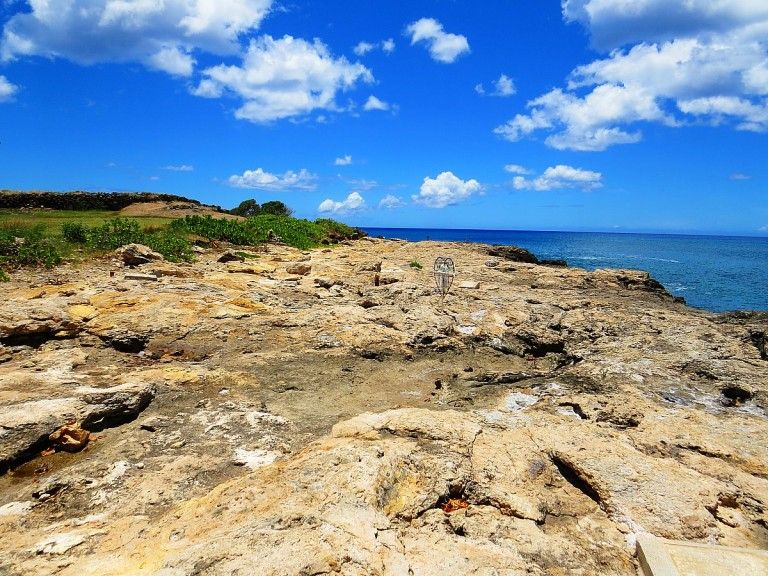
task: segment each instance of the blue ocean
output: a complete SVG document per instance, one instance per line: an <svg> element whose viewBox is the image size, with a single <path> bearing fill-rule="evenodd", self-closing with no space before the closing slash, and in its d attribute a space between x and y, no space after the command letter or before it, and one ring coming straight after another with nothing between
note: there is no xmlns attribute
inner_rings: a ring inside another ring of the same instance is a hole
<svg viewBox="0 0 768 576"><path fill-rule="evenodd" d="M716 312L735 310L753 310L768 311L768 238L747 237L600 233L444 229L364 228L370 235L414 241L427 240L470 242L519 246L530 251L541 259L565 259L569 266L593 270L599 268L627 268L645 270L665 286L672 295L684 297L688 305Z"/></svg>

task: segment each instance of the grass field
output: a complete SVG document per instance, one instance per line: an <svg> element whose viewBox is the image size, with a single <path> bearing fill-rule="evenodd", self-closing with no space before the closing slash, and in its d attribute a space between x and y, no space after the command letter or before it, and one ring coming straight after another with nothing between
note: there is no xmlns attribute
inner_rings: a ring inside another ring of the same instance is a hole
<svg viewBox="0 0 768 576"><path fill-rule="evenodd" d="M0 209L0 280L8 280L8 273L21 267L38 266L53 267L64 261L76 262L108 252L128 243L145 244L171 261L191 261L193 257L192 241L202 242L221 241L236 245L253 246L277 237L290 246L305 249L357 236L358 231L345 225L326 219L311 221L285 216L262 214L245 219L235 220L196 215L176 218L152 216L121 216L121 212L101 211L67 211L43 209L37 210L20 210Z"/></svg>
<svg viewBox="0 0 768 576"><path fill-rule="evenodd" d="M45 230L47 235L62 237L62 224L75 222L91 227L100 225L112 219L120 217L120 211L84 211L52 210L20 210L0 209L0 230L4 230L23 228L35 226L42 226ZM165 227L171 222L171 218L138 216L129 218L137 221L143 227Z"/></svg>

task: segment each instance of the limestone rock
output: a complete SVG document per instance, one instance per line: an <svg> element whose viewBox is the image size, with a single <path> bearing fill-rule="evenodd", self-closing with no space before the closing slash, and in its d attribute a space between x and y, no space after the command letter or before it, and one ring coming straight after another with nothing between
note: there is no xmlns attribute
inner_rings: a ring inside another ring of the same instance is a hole
<svg viewBox="0 0 768 576"><path fill-rule="evenodd" d="M126 265L135 266L145 264L154 261L160 261L165 260L163 256L145 245L133 243L121 247L116 250L116 254L121 258Z"/></svg>
<svg viewBox="0 0 768 576"><path fill-rule="evenodd" d="M221 263L234 262L245 262L245 257L239 254L237 254L231 251L226 251L216 260Z"/></svg>
<svg viewBox="0 0 768 576"><path fill-rule="evenodd" d="M39 438L53 436L49 441L65 449L78 447L87 442L87 430L99 430L109 425L126 421L141 412L154 397L157 388L151 383L127 383L107 388L77 387L73 390L58 392L70 395L17 402L3 402L0 412L0 428L4 432L0 436L0 470L4 471L15 462L28 456L30 451L39 445ZM62 426L71 421L77 422L86 430L78 430L81 426Z"/></svg>
<svg viewBox="0 0 768 576"><path fill-rule="evenodd" d="M111 264L97 259L76 269L24 270L4 287L0 310L0 461L0 574L379 574L597 574L635 576L635 538L647 533L673 539L760 549L768 539L768 447L768 394L765 352L765 316L750 314L715 315L677 303L643 271L593 271L503 260L524 257L506 250L488 267L488 246L434 242L411 243L372 239L305 253L275 243L246 262L217 263L222 251L214 247L158 283L125 282L109 275ZM431 275L408 266L409 262L431 262L446 256L481 289L451 291L444 300L434 290ZM38 456L52 434L71 421L92 434L84 451ZM311 281L286 280L286 268L311 261ZM51 537L74 534L63 558Z"/></svg>
<svg viewBox="0 0 768 576"><path fill-rule="evenodd" d="M292 274L300 276L304 276L310 273L312 269L311 265L305 262L298 262L293 264L286 266L286 271L288 274Z"/></svg>
<svg viewBox="0 0 768 576"><path fill-rule="evenodd" d="M535 264L539 261L537 257L527 250L514 246L509 246L495 245L487 249L488 255L504 259L508 261L530 263Z"/></svg>

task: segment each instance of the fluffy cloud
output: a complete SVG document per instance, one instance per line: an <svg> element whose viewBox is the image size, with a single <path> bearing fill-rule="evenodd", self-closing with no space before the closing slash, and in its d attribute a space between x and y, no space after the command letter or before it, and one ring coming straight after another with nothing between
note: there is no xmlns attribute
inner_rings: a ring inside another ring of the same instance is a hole
<svg viewBox="0 0 768 576"><path fill-rule="evenodd" d="M513 80L504 74L501 74L497 80L493 82L493 91L489 93L491 96L506 97L516 94L516 89ZM484 84L480 83L474 86L474 90L481 95L486 95Z"/></svg>
<svg viewBox="0 0 768 576"><path fill-rule="evenodd" d="M528 114L520 114L495 129L496 133L510 140L516 140L540 131L547 133L546 144L558 149L601 150L613 145L637 142L643 137L637 126L644 122L662 123L668 126L681 126L694 121L716 125L729 124L740 130L768 131L768 48L764 40L768 27L768 4L757 0L734 2L702 0L638 0L629 4L626 0L565 0L562 5L565 18L588 26L597 45L613 49L609 56L578 67L572 72L566 89L556 89L528 103ZM635 41L642 42L625 50L624 44Z"/></svg>
<svg viewBox="0 0 768 576"><path fill-rule="evenodd" d="M512 80L504 74L501 74L499 78L494 83L495 90L494 93L495 95L503 97L514 95L516 93L516 89Z"/></svg>
<svg viewBox="0 0 768 576"><path fill-rule="evenodd" d="M449 171L439 174L435 179L426 177L421 185L419 194L412 196L413 201L419 204L433 208L440 208L458 203L469 198L472 194L480 192L482 188L477 180L471 179L466 181L462 180Z"/></svg>
<svg viewBox="0 0 768 576"><path fill-rule="evenodd" d="M191 165L181 164L183 165L167 165L163 167L164 170L178 172L190 172L194 171L194 167Z"/></svg>
<svg viewBox="0 0 768 576"><path fill-rule="evenodd" d="M359 210L365 208L365 199L357 192L353 192L348 195L346 199L340 202L329 199L324 200L317 208L318 212L323 213L341 214Z"/></svg>
<svg viewBox="0 0 768 576"><path fill-rule="evenodd" d="M4 76L0 75L0 102L9 101L13 98L18 89L18 87L13 84Z"/></svg>
<svg viewBox="0 0 768 576"><path fill-rule="evenodd" d="M0 43L0 56L5 61L20 56L34 55L63 58L82 64L110 61L139 61L152 68L183 76L190 75L194 61L189 53L196 50L220 54L230 54L239 51L238 37L243 33L257 29L271 8L272 0L130 0L69 0L62 2L47 0L29 0L29 11L14 15L6 23Z"/></svg>
<svg viewBox="0 0 768 576"><path fill-rule="evenodd" d="M354 53L358 56L363 56L374 49L375 45L364 41L360 41L353 49Z"/></svg>
<svg viewBox="0 0 768 576"><path fill-rule="evenodd" d="M361 57L374 50L379 48L386 54L391 54L395 48L395 44L394 39L390 38L378 43L371 43L364 41L359 42L353 49L353 51L356 55Z"/></svg>
<svg viewBox="0 0 768 576"><path fill-rule="evenodd" d="M752 28L752 34L765 34L765 22L768 18L768 4L761 0L562 0L563 15L567 21L579 22L588 29L596 46L602 49L610 49L638 42L656 42L676 38L727 33L735 29Z"/></svg>
<svg viewBox="0 0 768 576"><path fill-rule="evenodd" d="M365 111L370 111L374 110L383 111L387 111L391 108L390 104L381 100L374 95L370 95L363 107Z"/></svg>
<svg viewBox="0 0 768 576"><path fill-rule="evenodd" d="M390 194L385 196L380 200L379 204L379 208L392 209L401 207L405 204L402 199L394 195Z"/></svg>
<svg viewBox="0 0 768 576"><path fill-rule="evenodd" d="M352 164L352 156L350 155L344 155L346 156L336 158L334 164L337 166L347 166Z"/></svg>
<svg viewBox="0 0 768 576"><path fill-rule="evenodd" d="M166 72L172 75L188 77L192 75L196 61L189 53L182 52L178 47L166 47L149 57L148 61L148 65L158 70Z"/></svg>
<svg viewBox="0 0 768 576"><path fill-rule="evenodd" d="M557 189L570 189L593 190L602 187L602 173L575 168L565 165L558 165L546 169L542 175L532 179L528 179L523 176L516 176L513 180L513 186L519 190L526 190L547 191Z"/></svg>
<svg viewBox="0 0 768 576"><path fill-rule="evenodd" d="M469 42L465 36L445 32L441 23L432 18L423 18L408 25L406 31L411 37L412 46L418 42L424 42L434 60L445 63L453 63L461 54L470 52Z"/></svg>
<svg viewBox="0 0 768 576"><path fill-rule="evenodd" d="M290 170L281 175L277 175L264 171L261 167L254 170L247 170L241 175L232 175L228 180L229 184L234 187L272 191L280 191L292 189L310 191L316 189L316 176L305 169L295 172Z"/></svg>
<svg viewBox="0 0 768 576"><path fill-rule="evenodd" d="M520 175L525 175L530 173L531 171L520 165L514 164L508 164L504 166L504 170L509 173Z"/></svg>
<svg viewBox="0 0 768 576"><path fill-rule="evenodd" d="M373 76L367 68L359 63L351 63L344 57L334 57L320 40L316 39L312 43L288 36L276 40L267 35L251 41L241 66L221 65L209 68L203 71L204 78L193 91L195 95L212 98L216 98L228 93L241 98L244 102L235 112L236 117L258 123L264 123L284 118L304 115L316 110L337 110L335 99L338 92L350 89L360 82L373 82Z"/></svg>

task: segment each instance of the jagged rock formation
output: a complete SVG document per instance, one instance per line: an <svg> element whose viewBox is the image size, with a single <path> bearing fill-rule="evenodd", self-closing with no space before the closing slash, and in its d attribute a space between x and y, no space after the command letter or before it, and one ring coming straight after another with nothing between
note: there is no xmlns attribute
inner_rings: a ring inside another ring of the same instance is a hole
<svg viewBox="0 0 768 576"><path fill-rule="evenodd" d="M489 257L487 246L364 240L306 253L275 246L237 261L219 262L220 253L206 253L194 264L147 263L141 267L159 278L150 284L124 279L121 261L105 261L14 278L0 307L0 455L8 471L0 479L0 573L6 574L445 574L635 574L634 542L638 533L748 547L768 546L768 375L765 353L766 318L758 314L717 315L686 308L644 272L566 269ZM91 432L89 444L81 452L39 456L50 434L71 420ZM452 256L458 279L444 302L433 288L430 265L436 256Z"/></svg>

